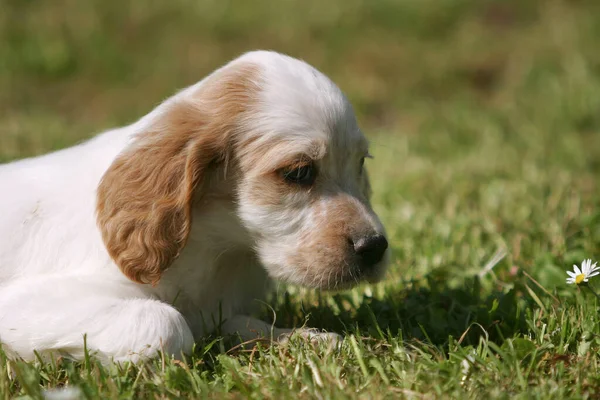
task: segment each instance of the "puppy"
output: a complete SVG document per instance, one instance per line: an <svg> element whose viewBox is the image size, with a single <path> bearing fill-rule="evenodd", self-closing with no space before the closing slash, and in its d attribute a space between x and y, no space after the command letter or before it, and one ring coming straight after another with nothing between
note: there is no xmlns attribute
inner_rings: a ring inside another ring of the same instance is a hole
<svg viewBox="0 0 600 400"><path fill-rule="evenodd" d="M237 333L244 339L262 336L284 341L292 331L274 328L249 316L267 292L271 279L321 289L344 289L363 281L376 282L384 274L389 254L384 228L369 204L370 188L363 161L369 156L367 143L357 124L351 105L336 85L307 63L274 52L258 51L243 55L170 98L134 124L105 132L82 144L61 151L0 166L0 317L0 340L9 356L33 359L35 350L44 356L58 354L75 359L84 357L84 334L89 349L103 360L132 361L154 356L160 349L175 357L190 352L195 339L220 327L223 333ZM334 336L306 329L300 333L309 338Z"/></svg>

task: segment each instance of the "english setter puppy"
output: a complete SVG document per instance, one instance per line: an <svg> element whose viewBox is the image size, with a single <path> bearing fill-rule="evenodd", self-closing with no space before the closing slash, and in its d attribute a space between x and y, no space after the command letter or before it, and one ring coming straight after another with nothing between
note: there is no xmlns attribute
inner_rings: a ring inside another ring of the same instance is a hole
<svg viewBox="0 0 600 400"><path fill-rule="evenodd" d="M195 339L220 327L222 333L238 333L243 340L261 335L284 341L292 331L274 328L249 316L267 292L271 279L322 289L344 289L363 281L378 281L385 271L389 253L384 228L369 204L370 188L363 161L369 156L368 144L358 126L351 106L339 88L320 72L302 61L273 52L257 51L240 56L196 84L177 93L132 125L108 131L82 144L61 151L0 166L0 341L9 356L32 360L36 351L43 355L58 354L80 360L84 355L84 333L88 348L104 360L124 361L151 357L161 350L176 357L191 351ZM303 330L305 337L329 337L327 333Z"/></svg>

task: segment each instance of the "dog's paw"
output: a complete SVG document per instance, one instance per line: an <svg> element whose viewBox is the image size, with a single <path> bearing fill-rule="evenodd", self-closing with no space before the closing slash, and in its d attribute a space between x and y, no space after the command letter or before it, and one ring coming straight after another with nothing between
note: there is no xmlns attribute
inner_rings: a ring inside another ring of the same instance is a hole
<svg viewBox="0 0 600 400"><path fill-rule="evenodd" d="M314 328L301 328L284 333L279 336L277 340L279 344L287 344L292 337L299 337L311 343L312 345L316 346L321 343L327 344L330 346L335 347L341 344L343 340L342 336L336 333L330 332L320 331Z"/></svg>

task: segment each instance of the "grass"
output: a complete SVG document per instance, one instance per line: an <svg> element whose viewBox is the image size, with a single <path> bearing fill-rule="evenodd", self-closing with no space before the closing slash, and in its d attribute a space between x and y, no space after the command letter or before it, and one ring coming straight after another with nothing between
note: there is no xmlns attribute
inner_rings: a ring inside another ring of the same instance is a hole
<svg viewBox="0 0 600 400"><path fill-rule="evenodd" d="M597 38L600 33L600 9L597 1L381 0L290 1L187 1L155 2L77 1L47 2L1 0L0 27L0 161L39 154L76 143L105 128L133 121L175 90L192 83L237 54L253 48L273 48L308 60L335 80L355 104L361 125L369 134L375 159L368 162L374 189L374 204L388 230L395 259L385 282L331 295L281 285L262 316L284 326L308 324L345 334L341 349L314 348L297 341L286 347L248 346L236 349L219 337L206 338L185 364L162 359L146 365L101 367L92 357L81 364L59 359L53 364L13 362L0 357L0 399L15 397L41 398L43 389L67 386L79 387L86 398L292 398L597 398L600 394L600 325L597 300L590 292L565 285L565 270L585 258L600 259L600 57ZM489 262L504 251L506 256L495 264Z"/></svg>

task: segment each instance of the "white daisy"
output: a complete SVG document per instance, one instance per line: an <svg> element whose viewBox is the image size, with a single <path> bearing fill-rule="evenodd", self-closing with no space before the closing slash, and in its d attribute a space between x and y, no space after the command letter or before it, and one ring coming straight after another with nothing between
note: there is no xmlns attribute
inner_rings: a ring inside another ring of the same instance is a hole
<svg viewBox="0 0 600 400"><path fill-rule="evenodd" d="M472 367L475 365L475 357L477 354L475 350L471 348L471 350L461 362L461 373L462 371L461 385L464 385L466 381L469 377L471 372Z"/></svg>
<svg viewBox="0 0 600 400"><path fill-rule="evenodd" d="M581 270L577 265L573 265L573 271L566 271L569 276L566 280L566 284L572 284L574 283L578 285L584 282L588 282L588 279L592 277L600 274L600 267L597 267L597 263L592 264L592 259L588 259L583 261L581 265Z"/></svg>

